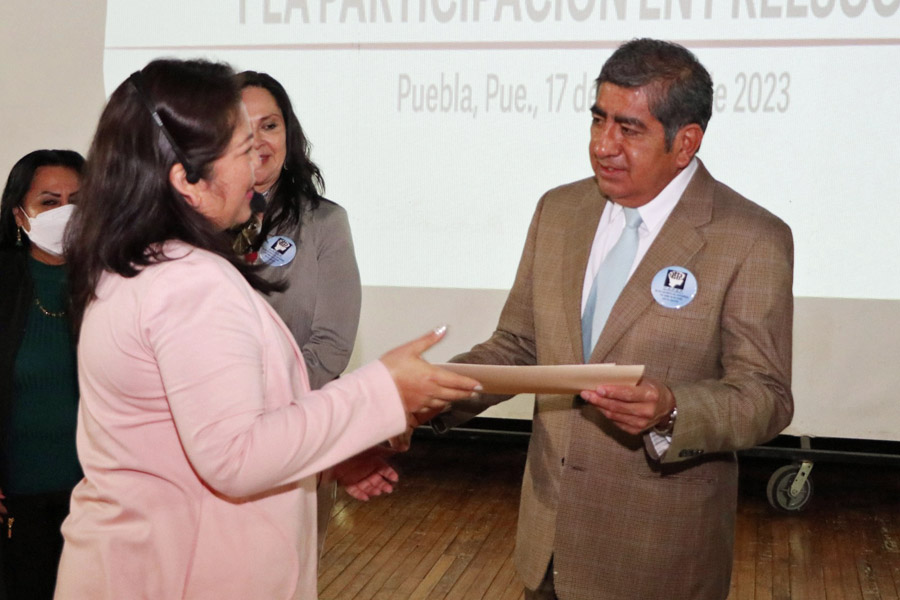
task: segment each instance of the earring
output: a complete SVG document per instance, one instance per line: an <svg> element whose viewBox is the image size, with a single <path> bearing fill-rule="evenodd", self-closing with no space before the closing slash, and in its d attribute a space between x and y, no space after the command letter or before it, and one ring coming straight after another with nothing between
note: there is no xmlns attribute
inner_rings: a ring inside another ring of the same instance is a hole
<svg viewBox="0 0 900 600"><path fill-rule="evenodd" d="M21 235L21 227L17 227L17 229L16 234L17 232L16 241L16 245L17 247L21 247L23 245Z"/></svg>

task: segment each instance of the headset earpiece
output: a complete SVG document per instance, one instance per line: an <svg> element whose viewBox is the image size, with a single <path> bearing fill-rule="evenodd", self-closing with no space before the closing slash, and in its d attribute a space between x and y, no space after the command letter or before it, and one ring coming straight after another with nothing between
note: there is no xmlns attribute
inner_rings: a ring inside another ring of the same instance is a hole
<svg viewBox="0 0 900 600"><path fill-rule="evenodd" d="M201 179L201 175L187 159L164 124L158 112L154 107L149 95L145 91L143 87L142 75L140 71L136 71L129 76L129 81L135 90L138 96L150 114L153 121L159 128L161 132L169 144L176 157L185 169L187 182L191 184L195 184Z"/></svg>

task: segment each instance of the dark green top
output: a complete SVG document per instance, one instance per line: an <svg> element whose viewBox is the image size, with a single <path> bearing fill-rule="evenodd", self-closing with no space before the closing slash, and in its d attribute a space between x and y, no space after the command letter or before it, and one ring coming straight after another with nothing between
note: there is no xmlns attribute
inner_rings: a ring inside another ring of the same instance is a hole
<svg viewBox="0 0 900 600"><path fill-rule="evenodd" d="M33 298L29 307L24 335L15 359L13 404L10 416L7 460L8 476L4 494L31 494L71 489L82 476L75 445L78 393L75 345L69 321L64 314L66 307L65 267L47 265L31 258L29 264L34 287Z"/></svg>

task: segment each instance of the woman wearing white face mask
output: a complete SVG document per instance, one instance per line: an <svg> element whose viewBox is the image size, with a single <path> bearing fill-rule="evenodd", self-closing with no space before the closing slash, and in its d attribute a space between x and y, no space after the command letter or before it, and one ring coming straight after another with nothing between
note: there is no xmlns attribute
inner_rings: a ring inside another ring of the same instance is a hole
<svg viewBox="0 0 900 600"><path fill-rule="evenodd" d="M8 598L52 598L62 541L59 529L68 511L70 491L82 476L75 449L75 438L78 392L74 339L67 315L68 298L62 244L63 234L79 190L84 159L76 152L65 150L39 150L22 157L11 170L0 204L0 517L3 521L0 543L3 566L2 583Z"/></svg>

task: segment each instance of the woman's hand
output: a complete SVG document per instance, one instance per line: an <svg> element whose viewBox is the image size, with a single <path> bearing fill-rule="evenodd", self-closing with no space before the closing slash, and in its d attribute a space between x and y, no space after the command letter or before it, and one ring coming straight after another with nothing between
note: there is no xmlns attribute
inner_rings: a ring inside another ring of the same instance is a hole
<svg viewBox="0 0 900 600"><path fill-rule="evenodd" d="M446 332L446 326L442 326L415 340L411 341L388 352L380 358L388 369L397 387L407 413L414 413L422 409L444 409L448 401L477 398L481 387L478 381L435 366L422 359L420 355L440 340Z"/></svg>
<svg viewBox="0 0 900 600"><path fill-rule="evenodd" d="M373 497L393 492L393 486L399 481L399 475L388 462L387 458L395 453L392 449L384 446L376 446L365 451L338 464L323 474L323 483L333 480L343 487L348 494L358 500L365 501Z"/></svg>

